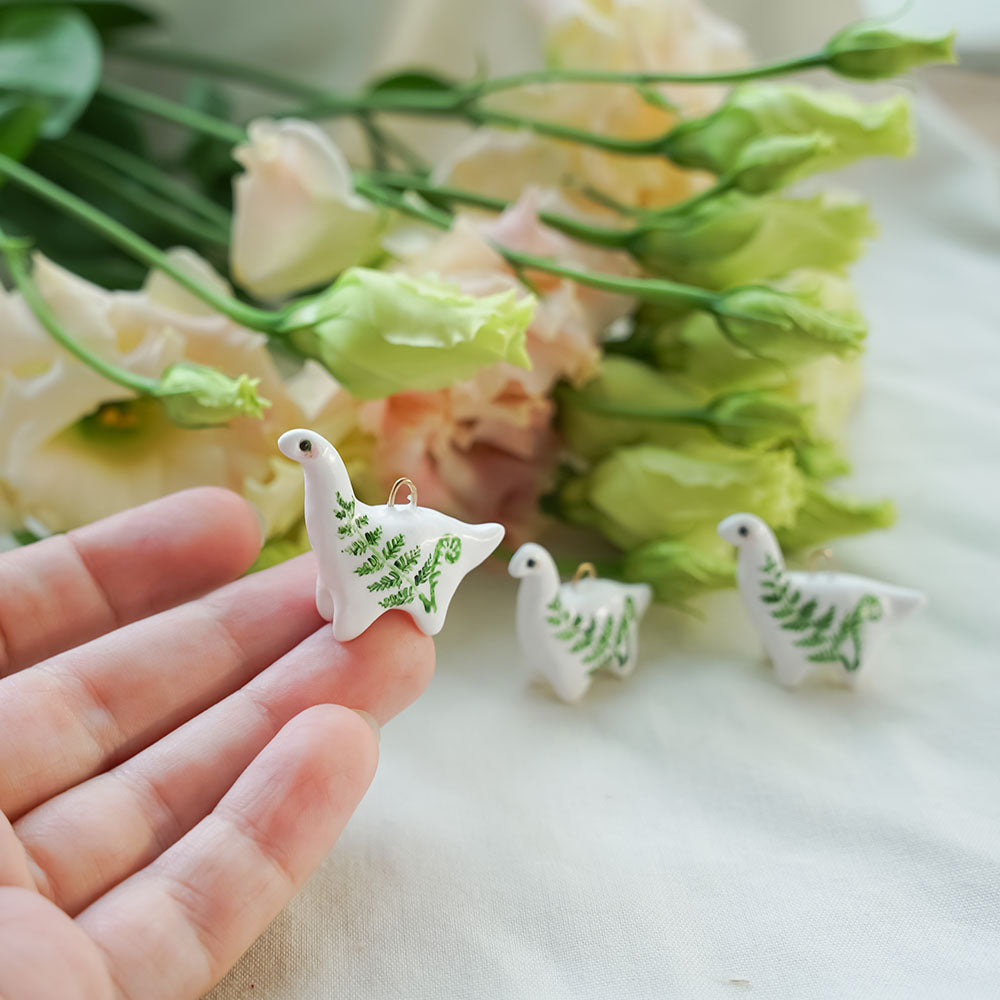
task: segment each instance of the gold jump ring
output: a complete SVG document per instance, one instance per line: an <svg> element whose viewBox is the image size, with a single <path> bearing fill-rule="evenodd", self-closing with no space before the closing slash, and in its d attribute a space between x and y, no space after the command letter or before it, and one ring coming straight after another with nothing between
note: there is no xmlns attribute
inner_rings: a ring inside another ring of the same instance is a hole
<svg viewBox="0 0 1000 1000"><path fill-rule="evenodd" d="M406 477L400 477L395 481L390 490L387 505L391 507L395 505L395 501L397 494L401 488L405 486L409 492L409 502L412 507L417 507L417 490L413 481Z"/></svg>

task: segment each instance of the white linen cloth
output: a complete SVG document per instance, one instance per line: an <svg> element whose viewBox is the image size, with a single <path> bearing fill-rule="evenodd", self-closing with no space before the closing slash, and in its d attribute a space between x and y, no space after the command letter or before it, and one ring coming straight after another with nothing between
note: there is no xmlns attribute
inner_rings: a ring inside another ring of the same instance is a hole
<svg viewBox="0 0 1000 1000"><path fill-rule="evenodd" d="M883 233L857 271L871 327L867 393L852 430L857 492L895 497L901 516L894 530L836 546L842 568L926 589L930 608L898 630L879 668L855 694L827 686L787 693L762 663L734 592L706 600L704 622L655 608L643 628L641 665L629 681L601 680L579 708L565 706L522 682L513 624L515 586L497 566L476 573L459 593L439 643L439 671L426 696L384 731L380 769L371 791L323 868L217 989L211 1000L349 998L353 1000L723 998L749 993L778 1000L991 1000L1000 994L1000 546L1000 221L997 162L927 99L918 99L921 150L913 161L868 163L847 180L873 200Z"/></svg>
<svg viewBox="0 0 1000 1000"><path fill-rule="evenodd" d="M871 327L867 391L852 432L853 490L897 499L901 520L892 531L837 544L840 567L927 590L931 605L896 633L878 670L854 693L827 686L784 692L763 663L734 592L705 600L703 622L654 608L643 627L641 666L629 681L600 680L582 705L572 709L523 684L513 626L515 585L498 565L478 571L458 595L438 645L439 671L426 696L383 733L381 765L373 787L327 862L211 996L211 1000L461 1000L650 1000L756 996L785 1000L992 1000L1000 995L1000 506L1000 217L997 160L927 98L917 95L921 150L913 161L867 163L844 180L871 198L883 232L856 272ZM300 0L301 21L358 30L356 45L329 36L339 83L355 77L355 62L374 59L361 6ZM806 21L845 23L844 7L782 2L780 46L749 2L730 0L761 52L796 50L788 35ZM284 51L273 26L228 18L225 32L257 33L257 43L227 39L226 49L255 59ZM324 57L318 31L307 32L315 66ZM491 21L518 5L479 5ZM197 3L203 22L228 10ZM825 24L808 32L813 43L828 34ZM388 8L373 2L368 22Z"/></svg>

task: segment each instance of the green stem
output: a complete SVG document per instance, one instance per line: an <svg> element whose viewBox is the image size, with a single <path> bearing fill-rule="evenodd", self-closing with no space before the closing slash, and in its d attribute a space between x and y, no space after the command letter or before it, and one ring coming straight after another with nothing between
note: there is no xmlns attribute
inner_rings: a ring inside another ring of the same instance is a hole
<svg viewBox="0 0 1000 1000"><path fill-rule="evenodd" d="M469 105L463 112L463 117L475 125L494 125L506 128L525 129L546 137L586 145L606 152L623 155L656 155L664 152L664 146L668 133L641 139L626 139L605 135L543 119L524 117L477 106Z"/></svg>
<svg viewBox="0 0 1000 1000"><path fill-rule="evenodd" d="M103 162L167 199L183 207L224 231L228 232L231 226L231 214L222 206L148 160L111 143L86 133L74 131L59 140L59 145L71 148Z"/></svg>
<svg viewBox="0 0 1000 1000"><path fill-rule="evenodd" d="M158 386L157 380L135 374L110 363L93 353L66 333L49 308L33 279L27 266L28 246L26 241L11 238L0 230L0 249L14 283L37 320L53 339L85 365L111 381L141 395L151 395Z"/></svg>
<svg viewBox="0 0 1000 1000"><path fill-rule="evenodd" d="M718 299L717 294L708 290L661 279L633 278L587 271L565 266L552 259L509 249L493 242L493 247L509 262L530 270L540 271L571 280L583 285L612 293L635 297L645 302L714 311Z"/></svg>
<svg viewBox="0 0 1000 1000"><path fill-rule="evenodd" d="M614 293L638 298L642 301L712 311L716 308L719 296L715 292L662 279L632 278L582 270L562 265L553 259L511 249L490 240L491 246L514 268L538 271L569 279L583 285ZM362 195L443 230L449 229L452 221L449 214L431 206L415 205L396 192L366 184L363 179L356 182L356 189Z"/></svg>
<svg viewBox="0 0 1000 1000"><path fill-rule="evenodd" d="M246 304L206 286L179 267L157 247L104 213L10 157L0 154L0 174L66 213L100 234L137 260L170 276L175 282L218 311L245 326L264 332L273 332L279 325L283 317L283 312L260 309Z"/></svg>
<svg viewBox="0 0 1000 1000"><path fill-rule="evenodd" d="M404 190L412 190L425 195L500 212L508 208L512 202L505 199L453 187L436 185L426 178L406 174L374 172L365 176L376 184ZM636 235L637 229L618 229L592 224L555 213L544 211L539 213L539 219L547 225L577 239L604 247L625 248Z"/></svg>
<svg viewBox="0 0 1000 1000"><path fill-rule="evenodd" d="M752 67L705 73L690 73L647 71L609 71L565 68L524 72L457 86L466 96L480 96L531 85L556 83L613 84L636 86L672 83L679 84L711 84L744 82L760 78L779 76L827 66L830 58L824 51ZM113 54L163 66L191 70L249 84L263 89L311 100L316 97L337 102L346 110L353 110L367 96L338 93L308 85L255 67L209 55L148 46L127 46L113 49ZM396 91L399 95L412 92Z"/></svg>
<svg viewBox="0 0 1000 1000"><path fill-rule="evenodd" d="M186 238L210 243L223 247L228 247L228 234L203 220L179 210L174 203L133 184L116 171L105 164L58 142L43 150L47 155L56 157L66 163L77 173L90 179L114 194L123 202L131 205L151 218L164 223Z"/></svg>
<svg viewBox="0 0 1000 1000"><path fill-rule="evenodd" d="M263 90L299 97L306 101L330 96L327 91L250 65L212 55L184 51L173 48L161 48L154 46L131 46L114 47L108 55L181 70L188 70L248 84Z"/></svg>
<svg viewBox="0 0 1000 1000"><path fill-rule="evenodd" d="M597 84L616 84L638 86L661 84L728 84L784 75L825 66L829 63L829 56L822 51L812 54L741 69L723 70L710 73L683 73L664 71L610 71L566 68L531 71L495 78L475 85L480 94L490 94L531 85L558 83Z"/></svg>
<svg viewBox="0 0 1000 1000"><path fill-rule="evenodd" d="M192 130L234 145L246 141L246 131L239 126L178 103L130 86L105 80L99 85L98 94L105 98L130 109L159 117Z"/></svg>

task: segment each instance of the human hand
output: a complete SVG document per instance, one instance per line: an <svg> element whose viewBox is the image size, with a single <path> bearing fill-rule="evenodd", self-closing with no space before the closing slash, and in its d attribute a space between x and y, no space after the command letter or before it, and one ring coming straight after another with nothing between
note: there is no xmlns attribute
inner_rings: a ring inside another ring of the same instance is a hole
<svg viewBox="0 0 1000 1000"><path fill-rule="evenodd" d="M332 846L372 779L378 755L375 731L353 707L384 723L422 692L433 670L433 646L404 613L388 613L358 639L340 646L314 608L315 565L311 554L229 584L256 556L259 531L250 508L234 494L213 488L181 493L0 557L0 997L6 1000L180 1000L199 996L221 977L297 890Z"/></svg>

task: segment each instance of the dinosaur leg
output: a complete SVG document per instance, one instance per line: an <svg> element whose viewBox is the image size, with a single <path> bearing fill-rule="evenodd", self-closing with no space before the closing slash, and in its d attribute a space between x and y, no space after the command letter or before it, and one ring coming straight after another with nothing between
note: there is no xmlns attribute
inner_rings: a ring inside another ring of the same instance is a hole
<svg viewBox="0 0 1000 1000"><path fill-rule="evenodd" d="M332 598L329 591L325 586L321 578L317 576L315 596L317 611L323 619L329 622L333 619L334 606Z"/></svg>
<svg viewBox="0 0 1000 1000"><path fill-rule="evenodd" d="M552 664L552 670L549 680L555 692L561 700L571 703L579 701L590 688L592 680L591 675L582 665L575 661L568 663L557 662Z"/></svg>
<svg viewBox="0 0 1000 1000"><path fill-rule="evenodd" d="M794 655L772 658L776 677L783 686L790 688L794 688L801 684L811 669L811 665L802 658Z"/></svg>
<svg viewBox="0 0 1000 1000"><path fill-rule="evenodd" d="M617 677L622 678L628 677L635 669L638 656L638 623L633 621L628 624L625 642L618 646L607 665L610 672Z"/></svg>

